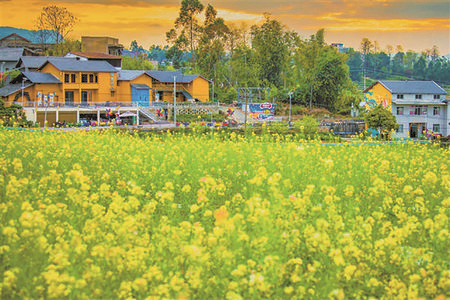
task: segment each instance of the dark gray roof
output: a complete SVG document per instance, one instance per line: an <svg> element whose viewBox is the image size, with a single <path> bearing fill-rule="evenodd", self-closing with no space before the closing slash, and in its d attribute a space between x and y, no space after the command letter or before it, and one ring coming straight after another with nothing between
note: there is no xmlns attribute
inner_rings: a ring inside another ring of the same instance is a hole
<svg viewBox="0 0 450 300"><path fill-rule="evenodd" d="M198 77L201 77L208 81L210 81L209 80L199 75L183 75L181 72L177 71L155 71L151 70L153 71L146 71L146 73L155 79L161 82L166 83L173 83L174 81L174 75L176 78L176 82L179 83L188 83Z"/></svg>
<svg viewBox="0 0 450 300"><path fill-rule="evenodd" d="M186 91L182 91L182 94L188 99L193 99L193 97Z"/></svg>
<svg viewBox="0 0 450 300"><path fill-rule="evenodd" d="M0 61L18 61L23 54L24 50L24 48L0 48Z"/></svg>
<svg viewBox="0 0 450 300"><path fill-rule="evenodd" d="M36 69L43 65L47 60L51 60L51 61L64 59L65 60L75 60L76 58L61 57L47 56L22 56L19 61L16 67L21 67L22 64L25 68L34 68Z"/></svg>
<svg viewBox="0 0 450 300"><path fill-rule="evenodd" d="M380 85L381 84L386 88L393 94L446 94L446 91L433 81L384 81L379 81Z"/></svg>
<svg viewBox="0 0 450 300"><path fill-rule="evenodd" d="M32 72L22 72L23 75L28 78L31 82L36 83L61 83L61 82L57 77L50 73Z"/></svg>
<svg viewBox="0 0 450 300"><path fill-rule="evenodd" d="M0 89L0 97L7 96L16 92L20 91L22 88L22 83L18 83L16 84L9 84ZM24 85L24 88L26 88L34 84L32 83L28 83Z"/></svg>
<svg viewBox="0 0 450 300"><path fill-rule="evenodd" d="M118 80L125 80L127 81L132 80L137 77L145 73L145 71L139 70L120 70L118 73Z"/></svg>
<svg viewBox="0 0 450 300"><path fill-rule="evenodd" d="M53 65L58 69L62 71L85 72L117 72L117 69L112 66L112 65L105 61L82 61L76 60L69 59L65 60L50 60L43 65L38 69L42 69L47 63L51 63Z"/></svg>
<svg viewBox="0 0 450 300"><path fill-rule="evenodd" d="M137 89L142 90L148 90L151 88L148 85L144 84L131 84L131 86Z"/></svg>
<svg viewBox="0 0 450 300"><path fill-rule="evenodd" d="M178 77L177 78L176 81L178 82L180 77L184 75L181 72L177 71L155 71L151 70L153 71L146 71L146 73L155 79L161 82L174 82L174 76Z"/></svg>

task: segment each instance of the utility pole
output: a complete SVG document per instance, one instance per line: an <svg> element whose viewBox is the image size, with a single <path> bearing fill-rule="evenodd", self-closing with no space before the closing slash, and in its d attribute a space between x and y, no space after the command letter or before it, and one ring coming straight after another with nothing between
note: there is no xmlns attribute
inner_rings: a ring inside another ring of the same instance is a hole
<svg viewBox="0 0 450 300"><path fill-rule="evenodd" d="M246 89L244 94L245 98L245 120L244 129L246 135L247 124L247 120L248 108L248 104L247 91Z"/></svg>
<svg viewBox="0 0 450 300"><path fill-rule="evenodd" d="M21 104L23 108L24 104L23 106L24 98L23 100L24 94L24 86L25 78L22 79L22 83L21 90L22 88L21 95L21 102L22 102Z"/></svg>
<svg viewBox="0 0 450 300"><path fill-rule="evenodd" d="M289 94L289 122L288 127L292 126L291 125L291 104L292 106L291 101L292 91L291 91L287 94Z"/></svg>
<svg viewBox="0 0 450 300"><path fill-rule="evenodd" d="M174 76L174 122L176 128L176 76Z"/></svg>

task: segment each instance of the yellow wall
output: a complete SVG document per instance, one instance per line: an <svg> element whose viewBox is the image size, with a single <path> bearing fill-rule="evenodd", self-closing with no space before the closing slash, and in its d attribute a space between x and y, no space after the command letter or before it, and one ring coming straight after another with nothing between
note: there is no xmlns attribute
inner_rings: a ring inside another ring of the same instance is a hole
<svg viewBox="0 0 450 300"><path fill-rule="evenodd" d="M152 85L152 78L145 74L143 74L130 81L119 81L119 85L117 87L117 101L123 104L131 103L132 101L132 95L131 84L144 84L150 87L151 89ZM150 88L149 95L149 101L155 101L151 98L154 97L154 94Z"/></svg>
<svg viewBox="0 0 450 300"><path fill-rule="evenodd" d="M117 84L117 73L113 71L113 84L111 85L111 77L110 72L63 72L59 70L48 62L40 72L47 73L51 73L57 77L62 82L61 95L57 95L61 104L65 103L65 91L74 91L74 104L81 104L81 92L86 91L91 92L91 99L87 102L91 104L109 102L117 102L118 97ZM87 74L89 79L89 75L97 76L97 83L89 83L91 82L83 83L81 82L82 74ZM66 73L70 75L75 73L75 83L65 83L65 75ZM111 87L115 90L112 94Z"/></svg>
<svg viewBox="0 0 450 300"><path fill-rule="evenodd" d="M186 88L187 90L193 97L198 99L203 102L206 102L210 100L209 85L209 81L208 81L203 78L199 76L199 77L195 78Z"/></svg>
<svg viewBox="0 0 450 300"><path fill-rule="evenodd" d="M376 105L382 104L384 108L391 110L392 100L392 95L383 85L378 82L373 86L365 93L365 97L366 103L365 108L368 110L374 109Z"/></svg>
<svg viewBox="0 0 450 300"><path fill-rule="evenodd" d="M118 39L114 38L106 37L81 37L82 47L85 52L95 52L108 53L108 45L118 45Z"/></svg>

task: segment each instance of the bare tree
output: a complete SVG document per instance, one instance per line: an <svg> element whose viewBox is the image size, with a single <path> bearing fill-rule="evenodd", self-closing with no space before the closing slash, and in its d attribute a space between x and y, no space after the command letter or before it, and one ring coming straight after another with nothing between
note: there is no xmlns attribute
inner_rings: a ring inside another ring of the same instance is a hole
<svg viewBox="0 0 450 300"><path fill-rule="evenodd" d="M64 41L65 37L73 30L74 25L78 22L78 18L76 17L64 7L59 7L54 5L50 5L43 8L41 13L36 20L36 24L37 28L43 32L50 32L55 38L56 43L60 43Z"/></svg>

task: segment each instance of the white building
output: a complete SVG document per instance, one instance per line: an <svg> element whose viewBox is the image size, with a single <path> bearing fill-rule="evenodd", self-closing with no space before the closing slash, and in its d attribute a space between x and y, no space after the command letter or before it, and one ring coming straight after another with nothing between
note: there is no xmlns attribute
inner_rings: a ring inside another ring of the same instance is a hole
<svg viewBox="0 0 450 300"><path fill-rule="evenodd" d="M450 104L446 98L447 92L433 81L378 81L364 91L366 100L365 104L368 109L374 108L377 104L382 104L385 108L390 109L394 116L396 116L397 122L400 126L396 133L396 137L407 138L405 137L417 138L424 133L431 134L431 133L446 136L450 135Z"/></svg>

